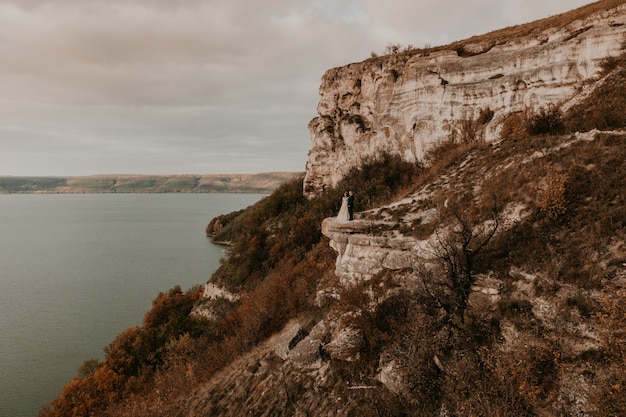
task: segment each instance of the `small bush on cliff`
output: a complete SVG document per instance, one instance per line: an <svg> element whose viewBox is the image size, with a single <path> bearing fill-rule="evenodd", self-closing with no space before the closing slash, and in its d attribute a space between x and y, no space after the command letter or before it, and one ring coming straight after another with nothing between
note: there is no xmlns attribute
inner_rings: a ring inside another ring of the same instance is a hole
<svg viewBox="0 0 626 417"><path fill-rule="evenodd" d="M375 156L363 158L359 166L353 167L345 177L336 187L340 192L337 196L333 198L332 204L335 208L331 215L335 215L341 198L341 190L353 190L355 194L355 211L363 211L380 206L389 201L412 185L423 172L421 164L404 161L398 154L382 153Z"/></svg>
<svg viewBox="0 0 626 417"><path fill-rule="evenodd" d="M556 105L550 105L547 107L541 107L536 111L530 108L523 111L512 113L505 118L502 123L499 135L501 139L508 140L525 138L529 136L548 135L556 135L564 133L566 129L561 110Z"/></svg>
<svg viewBox="0 0 626 417"><path fill-rule="evenodd" d="M556 105L550 105L547 107L542 107L535 113L531 113L527 116L526 123L526 131L531 135L551 134L552 135L562 134L565 130L565 128L561 111Z"/></svg>
<svg viewBox="0 0 626 417"><path fill-rule="evenodd" d="M492 119L495 113L488 107L480 110L478 117L476 119L466 118L458 120L451 129L449 140L450 142L463 144L467 145L468 144L484 141L485 135L485 127Z"/></svg>
<svg viewBox="0 0 626 417"><path fill-rule="evenodd" d="M484 141L475 141L462 143L451 137L434 145L426 151L424 158L425 163L428 168L425 172L426 174L421 178L426 181L434 179L444 170L452 166L473 149L486 145Z"/></svg>
<svg viewBox="0 0 626 417"><path fill-rule="evenodd" d="M597 417L626 415L626 374L622 366L626 361L626 316L626 290L611 287L612 290L605 293L601 299L601 307L598 318L601 325L600 336L607 348L600 358L610 364L607 373L598 377L600 386L593 398L593 402L596 407L596 411L592 415Z"/></svg>
<svg viewBox="0 0 626 417"><path fill-rule="evenodd" d="M437 244L433 253L438 263L438 268L432 270L425 276L421 274L422 284L435 305L446 313L448 322L463 322L471 288L474 283L475 262L480 254L490 242L496 233L500 223L499 205L494 204L486 220L457 203L450 203L449 213L442 215L449 217L451 225L450 230L437 235Z"/></svg>
<svg viewBox="0 0 626 417"><path fill-rule="evenodd" d="M428 178L438 175L437 173L453 164L461 157L465 155L472 149L485 144L485 133L486 125L493 119L494 113L489 107L480 110L476 119L467 118L459 120L451 126L449 136L445 139L435 144L426 150L424 157L424 162L429 168L430 174Z"/></svg>
<svg viewBox="0 0 626 417"><path fill-rule="evenodd" d="M566 194L567 176L551 170L548 174L545 180L545 185L540 194L537 202L537 206L541 213L545 215L546 220L550 221L556 219L566 211Z"/></svg>
<svg viewBox="0 0 626 417"><path fill-rule="evenodd" d="M521 112L515 112L508 115L503 121L501 126L499 135L501 139L506 140L513 140L522 138L527 136L526 123L526 117L525 113Z"/></svg>
<svg viewBox="0 0 626 417"><path fill-rule="evenodd" d="M564 116L564 122L567 130L573 132L577 131L584 132L594 129L604 130L609 129L620 129L626 127L626 97L623 93L626 89L626 53L621 56L605 60L603 70L600 76L604 77L592 93L585 97L583 101L569 109Z"/></svg>

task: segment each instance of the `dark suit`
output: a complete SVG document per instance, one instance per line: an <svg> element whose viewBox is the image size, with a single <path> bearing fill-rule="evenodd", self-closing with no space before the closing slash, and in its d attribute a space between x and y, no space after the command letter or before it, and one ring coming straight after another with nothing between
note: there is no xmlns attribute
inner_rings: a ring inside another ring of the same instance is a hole
<svg viewBox="0 0 626 417"><path fill-rule="evenodd" d="M348 197L347 203L349 214L349 220L353 220L353 211L354 199L354 195L352 194L351 193Z"/></svg>

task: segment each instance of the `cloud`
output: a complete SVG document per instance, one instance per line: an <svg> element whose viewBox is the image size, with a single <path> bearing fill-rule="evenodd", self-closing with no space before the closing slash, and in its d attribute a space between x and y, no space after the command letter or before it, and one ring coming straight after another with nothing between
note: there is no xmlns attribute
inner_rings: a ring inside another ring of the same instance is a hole
<svg viewBox="0 0 626 417"><path fill-rule="evenodd" d="M258 172L274 170L303 171L310 142L307 123L315 114L321 77L327 69L368 58L371 52L382 52L390 42L417 46L436 45L564 11L585 3L578 1L559 2L478 0L472 3L458 0L387 0L267 0L262 2L197 0L0 0L0 175L81 175L101 173L191 173Z"/></svg>

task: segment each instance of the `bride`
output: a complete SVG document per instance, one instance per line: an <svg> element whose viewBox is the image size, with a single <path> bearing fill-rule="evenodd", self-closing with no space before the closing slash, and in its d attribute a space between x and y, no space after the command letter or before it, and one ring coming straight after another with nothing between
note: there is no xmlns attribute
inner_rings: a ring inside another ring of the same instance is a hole
<svg viewBox="0 0 626 417"><path fill-rule="evenodd" d="M349 221L348 200L348 192L345 192L342 197L342 202L337 218L338 221Z"/></svg>

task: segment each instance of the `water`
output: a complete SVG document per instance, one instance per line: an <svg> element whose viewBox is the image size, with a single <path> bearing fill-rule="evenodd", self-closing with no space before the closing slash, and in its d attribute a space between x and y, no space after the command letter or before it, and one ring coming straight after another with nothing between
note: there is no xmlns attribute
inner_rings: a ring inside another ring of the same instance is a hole
<svg viewBox="0 0 626 417"><path fill-rule="evenodd" d="M40 407L56 397L86 359L103 357L103 350L124 328L141 323L142 317L158 294L178 285L184 290L206 282L223 256L223 247L211 243L204 234L204 228L213 217L246 207L260 199L262 195L234 194L100 194L96 195L0 195L0 417L34 417Z"/></svg>

